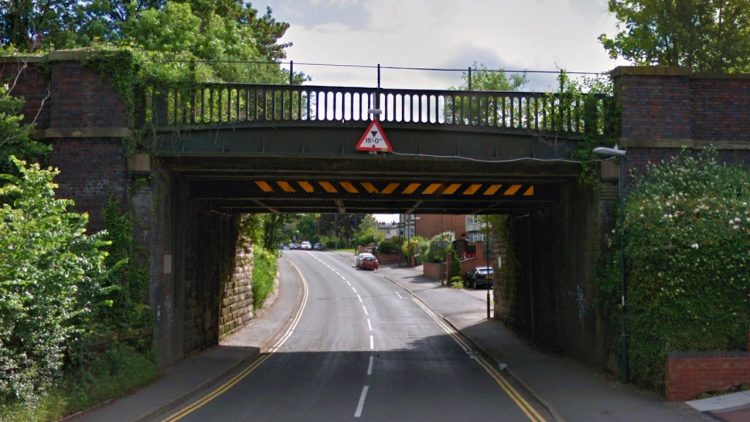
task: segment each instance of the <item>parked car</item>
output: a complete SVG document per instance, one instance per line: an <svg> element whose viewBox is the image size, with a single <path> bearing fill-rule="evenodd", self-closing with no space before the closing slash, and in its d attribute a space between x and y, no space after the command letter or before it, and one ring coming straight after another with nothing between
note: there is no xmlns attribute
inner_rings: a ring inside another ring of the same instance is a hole
<svg viewBox="0 0 750 422"><path fill-rule="evenodd" d="M466 285L472 288L483 287L487 287L492 286L494 278L494 269L491 267L482 266L480 267L476 267L470 271L466 275Z"/></svg>
<svg viewBox="0 0 750 422"><path fill-rule="evenodd" d="M313 245L313 249L315 250L322 251L324 248L322 244L320 243L316 243Z"/></svg>
<svg viewBox="0 0 750 422"><path fill-rule="evenodd" d="M289 246L289 249L298 249L299 247L299 245L293 242L290 242L288 246Z"/></svg>
<svg viewBox="0 0 750 422"><path fill-rule="evenodd" d="M312 249L312 246L310 242L308 241L302 241L300 245L300 248L304 250L308 250Z"/></svg>
<svg viewBox="0 0 750 422"><path fill-rule="evenodd" d="M377 270L379 267L379 263L376 257L370 253L362 253L357 256L357 267L361 269L372 270Z"/></svg>

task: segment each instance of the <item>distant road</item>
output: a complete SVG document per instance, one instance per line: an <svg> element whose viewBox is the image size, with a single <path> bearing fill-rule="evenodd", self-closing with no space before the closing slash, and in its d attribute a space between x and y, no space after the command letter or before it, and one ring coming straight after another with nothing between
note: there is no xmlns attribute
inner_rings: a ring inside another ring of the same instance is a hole
<svg viewBox="0 0 750 422"><path fill-rule="evenodd" d="M230 389L185 416L183 420L322 421L358 420L377 421L438 421L537 420L534 411L525 407L524 397L506 394L490 368L486 369L454 339L408 294L374 272L360 271L353 267L354 257L349 260L338 254L287 250L283 254L299 268L308 285L309 296L299 324L281 348ZM290 265L282 260L279 265Z"/></svg>

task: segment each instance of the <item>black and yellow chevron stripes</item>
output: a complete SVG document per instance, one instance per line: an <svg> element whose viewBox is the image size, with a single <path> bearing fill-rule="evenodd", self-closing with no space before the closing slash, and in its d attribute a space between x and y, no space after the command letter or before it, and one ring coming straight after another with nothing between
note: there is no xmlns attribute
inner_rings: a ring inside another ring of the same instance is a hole
<svg viewBox="0 0 750 422"><path fill-rule="evenodd" d="M444 197L448 196L457 197L515 197L519 198L535 196L535 185L524 183L485 183L463 182L366 182L322 180L318 181L304 180L258 180L253 183L262 193L287 194L309 194L322 195L331 194L360 195L405 196Z"/></svg>

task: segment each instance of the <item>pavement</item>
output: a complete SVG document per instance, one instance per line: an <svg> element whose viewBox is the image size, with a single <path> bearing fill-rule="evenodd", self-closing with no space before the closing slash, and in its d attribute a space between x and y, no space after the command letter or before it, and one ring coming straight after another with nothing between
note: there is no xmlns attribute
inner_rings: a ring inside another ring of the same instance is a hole
<svg viewBox="0 0 750 422"><path fill-rule="evenodd" d="M403 268L396 266L382 266L378 273L424 303L465 336L468 340L538 399L557 420L591 420L730 421L750 421L750 391L684 403L666 403L662 397L617 382L598 369L559 355L544 352L527 343L500 322L486 317L485 291L451 289L421 275L421 267ZM302 286L286 264L280 261L280 280L278 293L273 303L246 327L217 346L187 359L169 368L157 381L129 396L112 401L66 419L86 421L120 421L155 420L186 403L196 399L208 390L221 384L261 355L285 332L302 300ZM352 260L351 254L336 253L340 259Z"/></svg>

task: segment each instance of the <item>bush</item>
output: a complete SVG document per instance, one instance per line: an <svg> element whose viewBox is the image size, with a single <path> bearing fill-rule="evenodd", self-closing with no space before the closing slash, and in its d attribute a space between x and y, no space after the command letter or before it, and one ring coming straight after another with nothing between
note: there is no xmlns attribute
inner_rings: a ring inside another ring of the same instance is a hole
<svg viewBox="0 0 750 422"><path fill-rule="evenodd" d="M51 170L43 170L36 164L27 167L24 163L13 158L21 176L7 176L8 184L0 188L0 197L3 203L0 212L0 321L0 402L27 401L36 398L60 379L64 359L77 338L82 336L97 323L91 320L92 311L97 308L107 291L101 286L106 274L104 245L100 235L86 236L87 215L69 211L74 205L71 200L55 199L53 178L58 172Z"/></svg>
<svg viewBox="0 0 750 422"><path fill-rule="evenodd" d="M421 262L421 258L428 249L430 243L420 236L415 236L402 244L402 251L403 255L407 257L407 259L413 257L417 257L418 263Z"/></svg>
<svg viewBox="0 0 750 422"><path fill-rule="evenodd" d="M746 336L750 323L750 298L747 293L750 281L750 172L744 169L718 164L715 151L707 151L696 157L684 153L659 165L650 166L643 177L636 179L625 206L625 243L628 268L629 297L627 326L630 333L629 363L633 380L646 387L664 390L666 354L673 351L737 350L745 347ZM614 253L600 281L602 295L607 298L604 309L615 310L611 320L616 327L622 319L618 305L620 289L618 253Z"/></svg>
<svg viewBox="0 0 750 422"><path fill-rule="evenodd" d="M333 250L337 249L339 243L340 243L337 237L329 236L322 236L321 239L320 243L327 249L329 249Z"/></svg>
<svg viewBox="0 0 750 422"><path fill-rule="evenodd" d="M451 265L449 269L449 276L453 277L456 276L461 276L461 262L460 258L455 250L451 248Z"/></svg>
<svg viewBox="0 0 750 422"><path fill-rule="evenodd" d="M395 237L391 239L386 239L380 242L377 248L378 253L385 254L395 254L400 253L405 239L401 237Z"/></svg>
<svg viewBox="0 0 750 422"><path fill-rule="evenodd" d="M277 270L277 257L275 253L257 246L253 247L253 282L252 286L253 296L253 306L255 310L260 309L268 296L273 292L275 279Z"/></svg>
<svg viewBox="0 0 750 422"><path fill-rule="evenodd" d="M455 239L455 234L451 231L436 234L430 241L427 253L427 261L435 263L438 262L444 262L446 254L453 250L453 245L452 243Z"/></svg>
<svg viewBox="0 0 750 422"><path fill-rule="evenodd" d="M461 289L464 287L464 283L462 278L459 276L453 276L452 278L451 276L449 283L452 288Z"/></svg>

